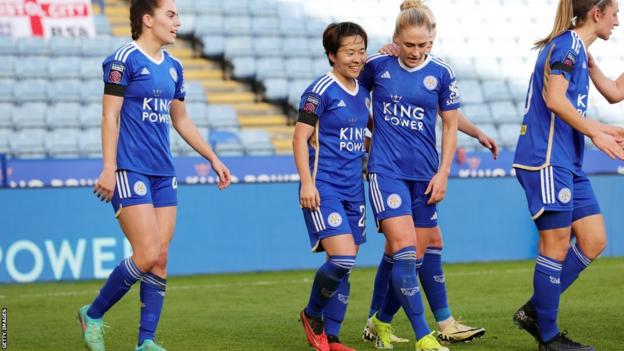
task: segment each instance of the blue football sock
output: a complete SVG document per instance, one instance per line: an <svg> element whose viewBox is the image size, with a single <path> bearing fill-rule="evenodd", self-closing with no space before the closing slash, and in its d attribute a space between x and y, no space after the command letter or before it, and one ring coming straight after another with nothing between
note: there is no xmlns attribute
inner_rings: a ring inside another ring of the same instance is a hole
<svg viewBox="0 0 624 351"><path fill-rule="evenodd" d="M330 256L328 260L317 270L311 292L308 304L304 312L309 316L316 318L321 318L326 305L336 292L340 283L345 276L352 268L355 262L355 256Z"/></svg>
<svg viewBox="0 0 624 351"><path fill-rule="evenodd" d="M379 264L375 277L373 293L369 311L369 318L379 311L383 302L385 297L389 290L389 285L393 261L391 256L384 254Z"/></svg>
<svg viewBox="0 0 624 351"><path fill-rule="evenodd" d="M401 302L394 288L394 284L392 282L392 277L390 277L389 286L388 290L385 296L380 309L377 312L377 319L383 322L387 323L391 323L394 316L399 310L401 307Z"/></svg>
<svg viewBox="0 0 624 351"><path fill-rule="evenodd" d="M140 288L141 311L140 316L140 321L138 345L140 346L145 340L149 339L154 340L154 336L161 314L163 306L167 284L166 283L166 279L161 278L151 273L148 273L143 276Z"/></svg>
<svg viewBox="0 0 624 351"><path fill-rule="evenodd" d="M561 276L561 293L563 293L578 277L580 273L592 263L592 260L585 256L581 250L577 243L573 244L568 251L565 261L563 262Z"/></svg>
<svg viewBox="0 0 624 351"><path fill-rule="evenodd" d="M141 279L144 273L140 271L130 256L119 263L112 272L88 310L87 315L91 318L99 319L118 301L128 292L131 287L137 280Z"/></svg>
<svg viewBox="0 0 624 351"><path fill-rule="evenodd" d="M561 288L560 281L562 266L561 262L545 256L541 255L537 257L534 276L534 305L537 315L537 320L541 336L543 341L548 341L558 334L557 319Z"/></svg>
<svg viewBox="0 0 624 351"><path fill-rule="evenodd" d="M447 320L452 314L448 306L445 279L442 267L442 248L438 247L428 247L425 253L422 266L419 270L419 276L423 291L424 291L431 309L437 322Z"/></svg>
<svg viewBox="0 0 624 351"><path fill-rule="evenodd" d="M349 281L350 273L347 273L340 283L336 294L331 298L324 311L324 325L325 331L328 336L339 336L340 329L345 316L349 300L350 288L350 283Z"/></svg>
<svg viewBox="0 0 624 351"><path fill-rule="evenodd" d="M396 294L414 330L417 340L429 334L430 330L425 320L423 304L418 283L416 249L412 246L401 249L393 255L394 265L392 271L392 284Z"/></svg>

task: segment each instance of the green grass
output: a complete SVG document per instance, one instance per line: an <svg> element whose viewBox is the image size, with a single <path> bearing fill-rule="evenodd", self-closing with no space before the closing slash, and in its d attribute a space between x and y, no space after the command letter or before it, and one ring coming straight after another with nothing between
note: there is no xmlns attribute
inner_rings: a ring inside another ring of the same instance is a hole
<svg viewBox="0 0 624 351"><path fill-rule="evenodd" d="M297 320L298 314L305 304L313 275L312 271L283 272L179 277L169 279L169 289L158 334L160 342L170 350L308 350L302 330ZM458 264L445 266L451 307L455 315L470 324L488 328L485 337L473 343L452 346L450 350L507 351L537 349L535 342L511 323L511 315L529 296L531 290L533 262ZM100 287L102 281L15 285L0 285L0 306L8 308L8 350L83 350L81 334L75 317L79 306L90 302ZM589 268L563 297L559 322L575 339L592 344L599 350L622 350L624 300L621 293L624 289L624 258L599 260ZM360 333L366 320L375 270L368 268L354 269L352 276L351 302L341 334L343 341L359 350L374 350L373 346L360 341ZM136 339L139 313L138 290L136 285L106 316L106 323L110 324L105 337L108 350L132 350ZM413 338L409 324L401 311L393 321L398 335ZM413 350L413 343L395 345L395 350ZM433 320L428 312L428 321Z"/></svg>

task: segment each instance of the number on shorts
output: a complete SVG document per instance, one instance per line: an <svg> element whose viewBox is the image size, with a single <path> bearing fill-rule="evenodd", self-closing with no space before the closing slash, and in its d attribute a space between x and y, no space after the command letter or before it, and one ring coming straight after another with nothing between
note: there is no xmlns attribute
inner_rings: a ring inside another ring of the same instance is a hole
<svg viewBox="0 0 624 351"><path fill-rule="evenodd" d="M365 205L360 205L360 210L361 216L359 220L358 225L360 227L365 227L365 219L366 209Z"/></svg>

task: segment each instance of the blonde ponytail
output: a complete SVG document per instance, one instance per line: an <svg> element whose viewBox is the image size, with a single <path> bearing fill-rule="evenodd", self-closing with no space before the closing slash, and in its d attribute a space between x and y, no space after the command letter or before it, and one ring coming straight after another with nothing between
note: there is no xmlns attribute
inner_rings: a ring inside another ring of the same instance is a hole
<svg viewBox="0 0 624 351"><path fill-rule="evenodd" d="M551 33L547 37L535 42L533 47L536 49L540 49L547 45L551 41L556 37L563 33L572 28L572 20L574 16L573 0L560 0L557 11L554 24Z"/></svg>
<svg viewBox="0 0 624 351"><path fill-rule="evenodd" d="M417 27L424 26L430 31L432 30L432 26L431 21L426 11L430 11L426 5L420 0L405 0L400 7L401 11L397 18L395 28L395 37L405 28L415 26Z"/></svg>

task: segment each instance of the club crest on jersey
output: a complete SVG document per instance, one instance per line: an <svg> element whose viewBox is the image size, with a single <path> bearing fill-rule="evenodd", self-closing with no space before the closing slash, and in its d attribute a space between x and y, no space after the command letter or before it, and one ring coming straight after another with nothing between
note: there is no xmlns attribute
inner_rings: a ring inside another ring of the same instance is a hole
<svg viewBox="0 0 624 351"><path fill-rule="evenodd" d="M178 81L178 75L176 69L173 67L171 67L169 71L170 75L174 82L177 83Z"/></svg>
<svg viewBox="0 0 624 351"><path fill-rule="evenodd" d="M561 203L565 204L569 203L572 197L571 191L569 188L565 187L566 188L562 188L558 193L558 198Z"/></svg>
<svg viewBox="0 0 624 351"><path fill-rule="evenodd" d="M172 179L172 187L173 189L177 189L178 185L176 176L175 178L174 176Z"/></svg>
<svg viewBox="0 0 624 351"><path fill-rule="evenodd" d="M320 101L317 97L310 95L308 95L303 106L303 112L314 114L316 111L320 103Z"/></svg>
<svg viewBox="0 0 624 351"><path fill-rule="evenodd" d="M145 183L144 183L141 181L137 181L136 183L135 181L133 188L135 193L140 196L143 196L147 194L147 189Z"/></svg>
<svg viewBox="0 0 624 351"><path fill-rule="evenodd" d="M333 228L340 226L342 223L342 217L339 213L335 212L332 212L328 217L328 222Z"/></svg>
<svg viewBox="0 0 624 351"><path fill-rule="evenodd" d="M423 81L423 83L426 89L431 90L429 91L436 89L436 88L438 84L438 80L434 76L428 75L430 76L425 77Z"/></svg>
<svg viewBox="0 0 624 351"><path fill-rule="evenodd" d="M113 63L110 70L108 80L109 83L117 84L121 82L122 80L123 72L125 71L125 67L123 64L119 63Z"/></svg>
<svg viewBox="0 0 624 351"><path fill-rule="evenodd" d="M402 201L401 197L397 194L392 194L388 196L387 201L388 206L392 209L396 209L400 207L402 203Z"/></svg>

